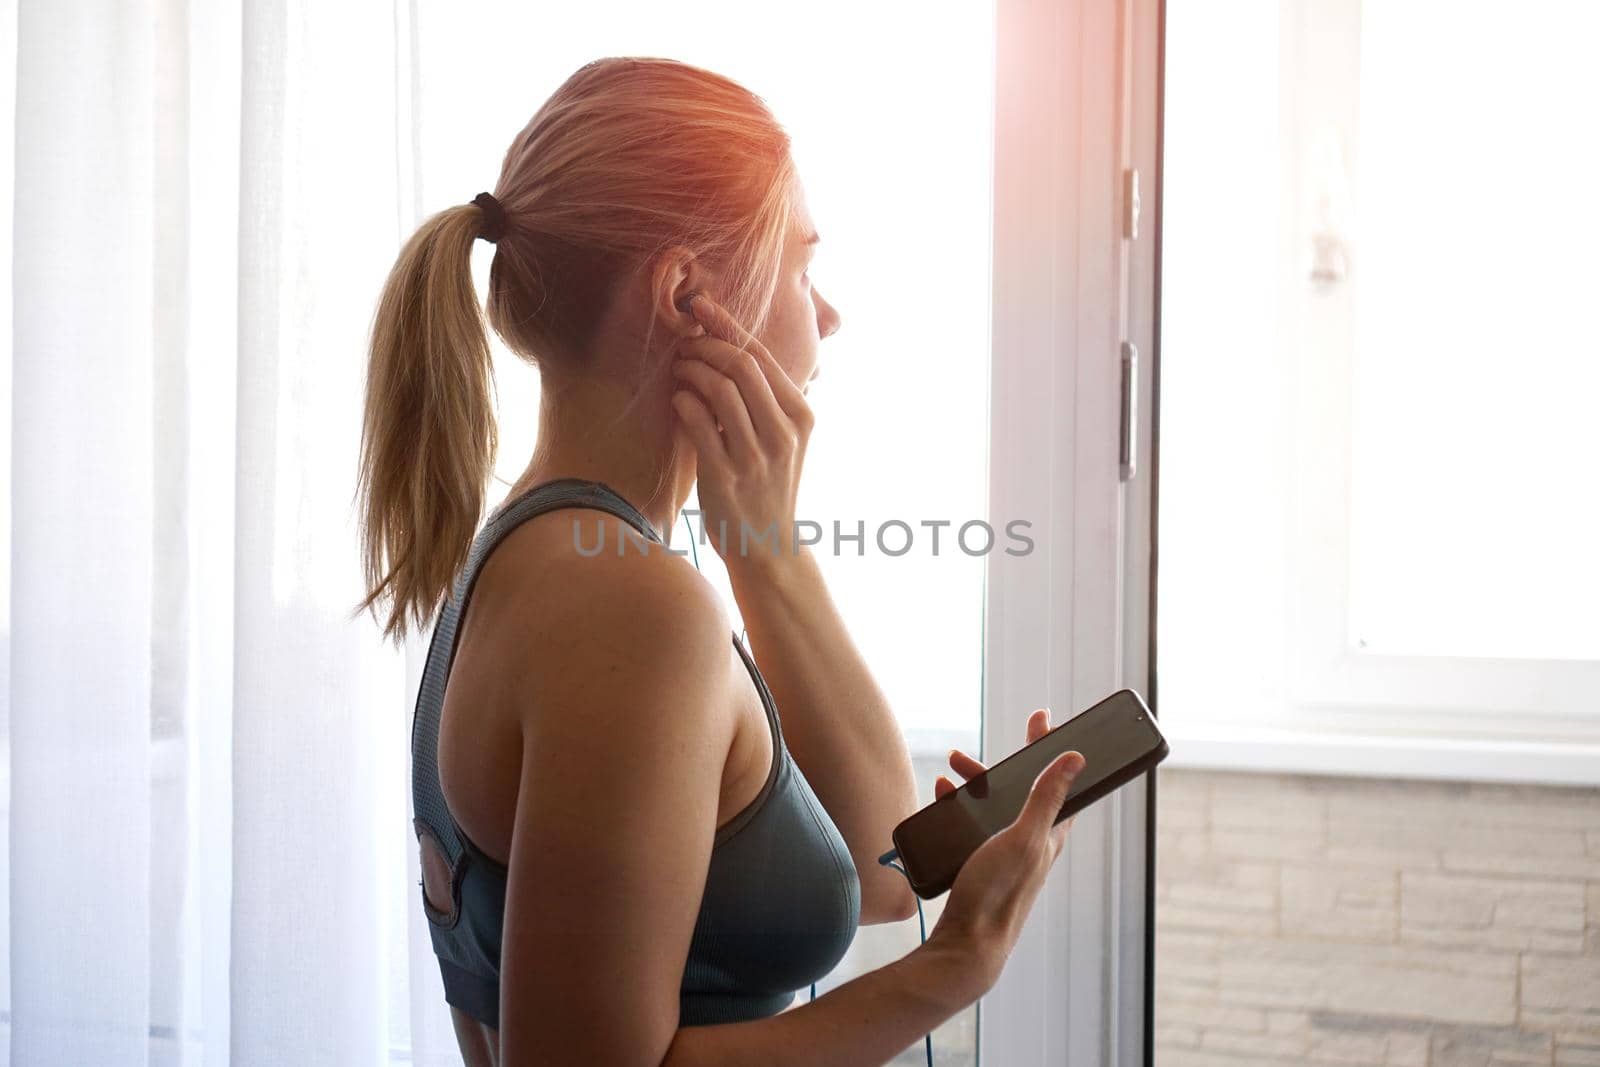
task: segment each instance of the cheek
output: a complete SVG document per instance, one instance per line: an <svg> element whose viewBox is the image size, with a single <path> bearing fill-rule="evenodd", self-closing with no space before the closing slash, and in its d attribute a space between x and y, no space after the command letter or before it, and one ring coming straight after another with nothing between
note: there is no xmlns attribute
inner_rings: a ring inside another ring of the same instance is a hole
<svg viewBox="0 0 1600 1067"><path fill-rule="evenodd" d="M818 331L815 306L808 291L789 301L775 314L769 326L768 335L763 342L787 374L798 384L802 384L816 365L818 350Z"/></svg>
<svg viewBox="0 0 1600 1067"><path fill-rule="evenodd" d="M800 351L792 345L783 351L774 351L774 355L789 378L797 384L803 384L811 369L810 360Z"/></svg>
<svg viewBox="0 0 1600 1067"><path fill-rule="evenodd" d="M798 384L803 385L816 365L818 356L818 338L816 322L813 317L795 321L793 329L789 331L790 343L787 350L779 358L789 376Z"/></svg>

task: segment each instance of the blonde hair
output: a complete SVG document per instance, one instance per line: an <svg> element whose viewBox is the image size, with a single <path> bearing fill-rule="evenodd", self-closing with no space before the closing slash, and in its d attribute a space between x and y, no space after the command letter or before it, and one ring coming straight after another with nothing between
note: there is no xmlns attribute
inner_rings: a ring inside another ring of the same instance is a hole
<svg viewBox="0 0 1600 1067"><path fill-rule="evenodd" d="M625 274L645 269L667 247L683 243L724 278L715 298L754 333L762 332L771 309L784 243L795 213L790 139L760 98L726 77L671 59L614 56L587 63L562 84L510 144L494 194L507 217L490 269L487 322L520 359L580 372L603 315ZM371 336L358 483L362 560L368 594L351 617L388 598L384 636L403 642L410 617L423 628L452 589L479 527L498 446L490 346L471 278L470 253L485 221L481 208L471 203L446 208L423 222L401 251L382 289ZM640 396L648 379L653 316L640 361Z"/></svg>

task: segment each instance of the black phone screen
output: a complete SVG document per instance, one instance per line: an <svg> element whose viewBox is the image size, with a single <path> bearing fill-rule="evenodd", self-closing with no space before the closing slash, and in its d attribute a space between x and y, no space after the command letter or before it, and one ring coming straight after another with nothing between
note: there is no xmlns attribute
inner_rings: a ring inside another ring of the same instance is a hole
<svg viewBox="0 0 1600 1067"><path fill-rule="evenodd" d="M1052 729L1049 733L965 782L955 791L912 814L894 829L894 842L914 889L925 898L946 891L971 853L988 838L1011 824L1020 812L1038 774L1061 753L1077 750L1086 760L1056 821L1067 817L1157 764L1168 752L1167 744L1142 698L1130 688L1119 691Z"/></svg>

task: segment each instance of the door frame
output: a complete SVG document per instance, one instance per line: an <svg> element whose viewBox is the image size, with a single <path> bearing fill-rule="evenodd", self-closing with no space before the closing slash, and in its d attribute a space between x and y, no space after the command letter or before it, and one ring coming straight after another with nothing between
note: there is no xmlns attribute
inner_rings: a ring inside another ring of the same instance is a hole
<svg viewBox="0 0 1600 1067"><path fill-rule="evenodd" d="M1155 355L1159 212L1160 49L1163 0L999 0L996 9L994 227L988 513L995 528L1023 519L1035 547L1025 555L990 554L986 571L982 757L986 762L1022 747L1028 711L1048 704L1058 724L1124 685L1139 689L1155 709L1152 649ZM979 1062L1006 1064L1150 1064L1152 1059L1154 775L1145 775L1081 813L998 983L979 1003ZM1123 341L1136 347L1132 477L1122 480ZM1141 212L1136 239L1126 234L1129 169L1139 172Z"/></svg>

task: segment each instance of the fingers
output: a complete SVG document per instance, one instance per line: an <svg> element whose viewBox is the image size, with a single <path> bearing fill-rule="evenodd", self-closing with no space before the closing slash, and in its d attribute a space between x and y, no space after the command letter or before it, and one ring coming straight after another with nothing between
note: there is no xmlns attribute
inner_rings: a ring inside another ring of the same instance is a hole
<svg viewBox="0 0 1600 1067"><path fill-rule="evenodd" d="M706 363L694 358L680 357L673 360L672 373L681 381L691 383L699 392L703 404L708 404L722 426L728 454L740 464L747 463L757 450L757 429L753 424L746 400L734 380L718 372Z"/></svg>
<svg viewBox="0 0 1600 1067"><path fill-rule="evenodd" d="M731 419L737 421L753 441L778 442L792 422L781 408L752 354L732 350L723 342L714 338L692 338L681 343L673 367L674 375L694 381L706 396L713 399L726 427Z"/></svg>
<svg viewBox="0 0 1600 1067"><path fill-rule="evenodd" d="M958 749L951 749L948 758L950 766L965 779L969 779L986 770L986 765L970 755ZM1034 711L1028 719L1026 731L1026 744L1032 744L1050 732L1050 708L1041 708ZM936 781L936 798L938 794Z"/></svg>
<svg viewBox="0 0 1600 1067"><path fill-rule="evenodd" d="M794 422L779 403L756 355L733 348L719 338L708 336L705 338L686 338L677 346L681 356L676 362L688 366L704 366L707 372L732 383L739 395L758 436L764 440L772 440Z"/></svg>
<svg viewBox="0 0 1600 1067"><path fill-rule="evenodd" d="M748 354L748 362L757 372L757 376L778 408L792 418L799 419L808 409L802 393L767 348L722 306L701 292L691 295L689 309L696 319L707 331L709 338L691 338L686 341L686 348L709 362L717 369L730 374L729 365L738 361L741 353ZM757 383L753 380L748 383L753 389Z"/></svg>
<svg viewBox="0 0 1600 1067"><path fill-rule="evenodd" d="M986 771L986 765L968 754L957 749L951 749L949 756L949 766L966 780Z"/></svg>
<svg viewBox="0 0 1600 1067"><path fill-rule="evenodd" d="M1081 753L1074 750L1063 754L1051 762L1037 777L1017 821L1029 839L1043 840L1055 824L1055 819L1065 802L1073 783L1085 762Z"/></svg>
<svg viewBox="0 0 1600 1067"><path fill-rule="evenodd" d="M729 461L727 450L710 411L702 400L689 390L678 390L671 396L671 402L696 449L699 462L708 468L725 469Z"/></svg>

